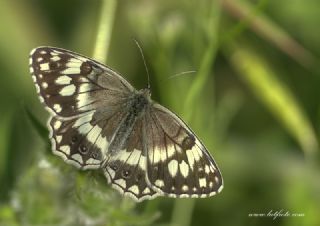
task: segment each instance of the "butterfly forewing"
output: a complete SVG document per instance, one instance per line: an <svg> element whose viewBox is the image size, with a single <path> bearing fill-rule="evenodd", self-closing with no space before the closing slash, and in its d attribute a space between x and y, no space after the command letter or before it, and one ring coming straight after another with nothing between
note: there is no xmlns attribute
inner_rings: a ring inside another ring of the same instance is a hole
<svg viewBox="0 0 320 226"><path fill-rule="evenodd" d="M205 147L183 121L174 114L160 105L155 104L146 117L148 117L147 132L148 136L147 143L148 147L147 154L148 154L147 167L148 178L154 189L164 193L166 195L174 197L204 197L213 195L221 191L223 184L222 178L219 169Z"/></svg>
<svg viewBox="0 0 320 226"><path fill-rule="evenodd" d="M98 63L93 60L72 52L58 48L44 47L40 47L33 50L30 57L30 68L41 102L43 102L51 113L58 116L63 117L77 116L82 113L92 110L96 110L101 106L107 106L118 100L118 97L126 97L133 90L132 86L112 70Z"/></svg>
<svg viewBox="0 0 320 226"><path fill-rule="evenodd" d="M116 72L108 67L82 55L64 49L49 47L40 47L33 50L30 57L30 70L41 102L44 103L51 116L48 123L53 152L61 157L68 163L82 169L97 169L101 168L109 183L121 193L129 196L138 201L149 199L162 195L173 197L205 197L213 195L222 190L223 182L219 169L205 147L196 136L178 116L151 100L148 90L136 90Z"/></svg>

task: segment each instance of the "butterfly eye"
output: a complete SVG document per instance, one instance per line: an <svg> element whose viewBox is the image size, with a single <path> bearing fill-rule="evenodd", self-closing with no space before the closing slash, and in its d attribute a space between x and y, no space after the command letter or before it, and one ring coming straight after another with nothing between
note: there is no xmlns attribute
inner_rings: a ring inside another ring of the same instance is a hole
<svg viewBox="0 0 320 226"><path fill-rule="evenodd" d="M130 170L124 170L122 173L122 174L124 178L128 178L130 175Z"/></svg>

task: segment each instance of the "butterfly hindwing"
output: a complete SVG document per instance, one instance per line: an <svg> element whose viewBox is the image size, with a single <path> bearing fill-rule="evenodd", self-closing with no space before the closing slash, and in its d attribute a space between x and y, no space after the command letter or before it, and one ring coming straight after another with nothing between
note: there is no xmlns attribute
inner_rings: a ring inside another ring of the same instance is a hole
<svg viewBox="0 0 320 226"><path fill-rule="evenodd" d="M145 199L150 199L155 197L158 195L156 191L154 191L150 185L147 180L146 171L147 166L145 153L143 149L142 127L143 125L141 120L138 120L135 124L133 129L125 145L124 144L124 149L116 153L110 155L108 159L104 164L103 169L104 173L108 180L116 189L122 193L131 197L138 201L141 201Z"/></svg>
<svg viewBox="0 0 320 226"><path fill-rule="evenodd" d="M50 135L53 151L56 155L60 156L67 162L79 168L86 169L91 169L100 168L101 163L105 160L105 151L108 145L107 139L100 133L101 129L98 125L93 125L91 122L93 114L89 113L78 118L74 118L66 121L64 121L56 117L51 117L49 121Z"/></svg>
<svg viewBox="0 0 320 226"><path fill-rule="evenodd" d="M99 109L90 111L80 115L80 116L67 119L51 116L49 123L50 136L53 147L53 152L61 157L68 162L82 169L96 168L100 168L102 162L105 161L110 141L126 113L120 108L125 104L121 103L121 104L109 107L108 110Z"/></svg>
<svg viewBox="0 0 320 226"><path fill-rule="evenodd" d="M148 123L147 128L148 140L147 144L148 148L147 172L148 178L154 189L167 195L174 197L205 197L213 195L221 191L223 187L223 181L219 169L205 147L190 129L186 126L184 122L173 113L160 105L155 104L153 109L146 115Z"/></svg>
<svg viewBox="0 0 320 226"><path fill-rule="evenodd" d="M114 101L125 97L133 90L132 86L111 69L91 59L75 53L63 49L48 47L39 47L31 51L30 58L30 69L41 101L45 104L47 108L53 115L57 115L61 117L72 117L91 110L99 108L99 106L106 106L114 103Z"/></svg>

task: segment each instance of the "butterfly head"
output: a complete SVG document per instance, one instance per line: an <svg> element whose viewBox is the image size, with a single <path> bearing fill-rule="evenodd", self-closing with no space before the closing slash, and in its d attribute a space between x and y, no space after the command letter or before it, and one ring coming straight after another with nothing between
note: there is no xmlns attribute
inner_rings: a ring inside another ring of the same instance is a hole
<svg viewBox="0 0 320 226"><path fill-rule="evenodd" d="M146 99L150 100L151 98L151 92L150 88L147 88L139 90L139 93L143 95Z"/></svg>

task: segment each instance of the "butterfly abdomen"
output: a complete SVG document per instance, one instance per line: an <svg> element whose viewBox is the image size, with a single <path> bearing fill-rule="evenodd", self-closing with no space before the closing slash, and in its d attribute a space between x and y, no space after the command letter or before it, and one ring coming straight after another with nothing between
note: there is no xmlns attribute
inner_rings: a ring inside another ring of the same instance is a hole
<svg viewBox="0 0 320 226"><path fill-rule="evenodd" d="M145 95L138 93L139 94L134 94L133 98L129 100L127 106L128 112L124 118L121 122L116 132L111 140L110 145L107 151L111 154L115 153L123 149L123 147L128 141L128 139L131 134L134 127L136 123L141 117L144 113L150 103L150 102Z"/></svg>

